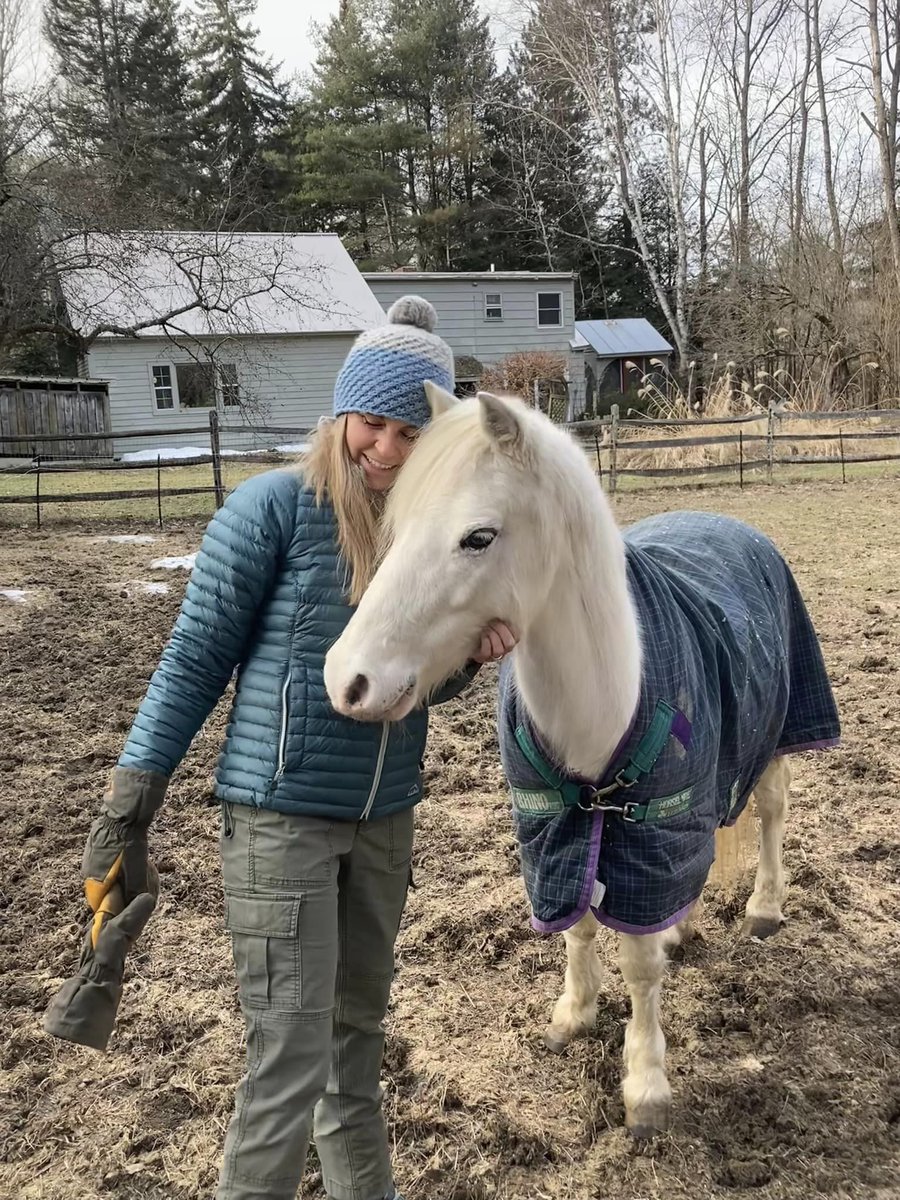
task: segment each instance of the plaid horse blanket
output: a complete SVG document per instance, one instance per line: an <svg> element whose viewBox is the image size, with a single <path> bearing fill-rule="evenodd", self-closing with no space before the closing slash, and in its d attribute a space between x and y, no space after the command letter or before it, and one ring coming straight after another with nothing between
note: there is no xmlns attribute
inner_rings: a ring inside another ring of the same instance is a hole
<svg viewBox="0 0 900 1200"><path fill-rule="evenodd" d="M768 537L738 520L688 511L649 518L625 530L627 573L642 638L643 668L640 696L632 724L601 780L582 780L566 775L542 745L515 686L514 657L501 668L499 703L500 750L511 793L523 875L537 931L555 932L567 929L591 909L601 923L628 933L654 933L680 921L700 894L714 857L715 829L736 820L768 763L777 755L837 745L840 735L838 715L816 634L790 569Z"/></svg>

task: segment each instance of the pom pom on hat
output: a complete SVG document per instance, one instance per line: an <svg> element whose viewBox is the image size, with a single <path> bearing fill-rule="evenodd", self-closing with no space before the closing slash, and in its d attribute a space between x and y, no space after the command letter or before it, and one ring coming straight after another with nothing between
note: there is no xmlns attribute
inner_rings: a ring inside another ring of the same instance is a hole
<svg viewBox="0 0 900 1200"><path fill-rule="evenodd" d="M334 415L349 412L366 413L395 419L419 427L427 423L431 414L424 388L425 381L431 381L451 393L454 389L455 367L453 353L449 345L433 331L439 321L433 305L422 297L412 295L399 298L388 310L387 323L361 334L350 351L335 382Z"/></svg>
<svg viewBox="0 0 900 1200"><path fill-rule="evenodd" d="M387 313L388 323L399 325L407 325L433 333L438 323L438 316L432 304L424 298L410 294L399 299L392 304Z"/></svg>

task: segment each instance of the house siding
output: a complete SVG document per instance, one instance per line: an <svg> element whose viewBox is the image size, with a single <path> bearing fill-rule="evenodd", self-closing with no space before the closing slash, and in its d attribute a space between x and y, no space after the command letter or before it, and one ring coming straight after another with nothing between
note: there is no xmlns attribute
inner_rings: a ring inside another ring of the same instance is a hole
<svg viewBox="0 0 900 1200"><path fill-rule="evenodd" d="M379 302L387 310L394 301L407 294L421 294L435 306L439 320L437 331L449 344L455 353L473 356L485 365L494 364L515 351L553 351L570 357L570 343L574 336L575 303L574 280L567 277L547 280L457 279L452 276L442 279L369 274L365 278ZM537 292L560 292L562 296L562 326L557 328L537 325ZM496 293L502 296L503 318L498 321L485 319L485 295Z"/></svg>
<svg viewBox="0 0 900 1200"><path fill-rule="evenodd" d="M229 424L313 428L321 415L331 412L335 378L355 338L350 334L233 338L230 345L215 344L217 362L236 364L242 399L241 408L219 409L222 421ZM196 354L166 339L144 338L132 340L105 339L94 343L88 354L88 377L109 380L109 407L115 454L152 445L153 438L114 438L127 431L160 428L161 443L167 446L204 445L201 435L178 434L179 428L194 428L207 424L209 409L156 410L150 372L152 364L196 362ZM259 434L222 434L223 448L250 448L271 441Z"/></svg>

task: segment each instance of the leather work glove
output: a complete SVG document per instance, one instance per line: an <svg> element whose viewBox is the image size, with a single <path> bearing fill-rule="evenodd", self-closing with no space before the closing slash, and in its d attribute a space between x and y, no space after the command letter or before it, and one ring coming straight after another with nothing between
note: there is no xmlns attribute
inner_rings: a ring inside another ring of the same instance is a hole
<svg viewBox="0 0 900 1200"><path fill-rule="evenodd" d="M85 937L77 975L66 982L47 1010L43 1028L54 1036L100 1050L106 1049L121 998L126 956L135 939L140 935L156 904L159 890L158 874L148 859L147 828L163 800L168 780L166 776L117 767L100 815L93 822L82 861L85 896L94 916Z"/></svg>
<svg viewBox="0 0 900 1200"><path fill-rule="evenodd" d="M93 821L83 855L81 869L87 902L95 913L100 903L115 882L121 887L125 904L149 890L147 830L156 812L162 804L169 778L152 772L117 767L113 773L111 786L105 795L100 814Z"/></svg>
<svg viewBox="0 0 900 1200"><path fill-rule="evenodd" d="M77 975L65 983L47 1010L43 1028L53 1036L102 1051L106 1049L114 1024L122 993L126 956L134 941L141 933L156 904L158 892L146 892L139 895L123 908L121 890L116 884L103 900L86 932Z"/></svg>

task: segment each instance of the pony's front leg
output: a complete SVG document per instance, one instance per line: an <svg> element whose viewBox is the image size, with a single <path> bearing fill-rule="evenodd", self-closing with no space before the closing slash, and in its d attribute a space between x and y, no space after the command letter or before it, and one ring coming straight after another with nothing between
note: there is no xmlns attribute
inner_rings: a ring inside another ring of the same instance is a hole
<svg viewBox="0 0 900 1200"><path fill-rule="evenodd" d="M754 789L754 797L760 819L759 858L754 890L746 906L746 915L742 930L744 936L765 938L776 932L784 921L781 907L785 888L783 864L783 843L788 806L791 775L789 764L785 756L772 760Z"/></svg>
<svg viewBox="0 0 900 1200"><path fill-rule="evenodd" d="M665 1130L669 1127L672 1095L665 1071L665 1039L659 1021L659 997L666 964L666 933L643 935L622 935L620 945L620 968L630 995L632 1012L626 1029L624 1050L625 1074L623 1089L627 1127L634 1136L644 1138Z"/></svg>
<svg viewBox="0 0 900 1200"><path fill-rule="evenodd" d="M561 1053L572 1039L587 1032L596 1019L598 993L601 985L602 972L595 941L598 923L589 911L577 924L564 932L567 955L564 992L556 1002L550 1025L544 1036L545 1045L555 1053Z"/></svg>

